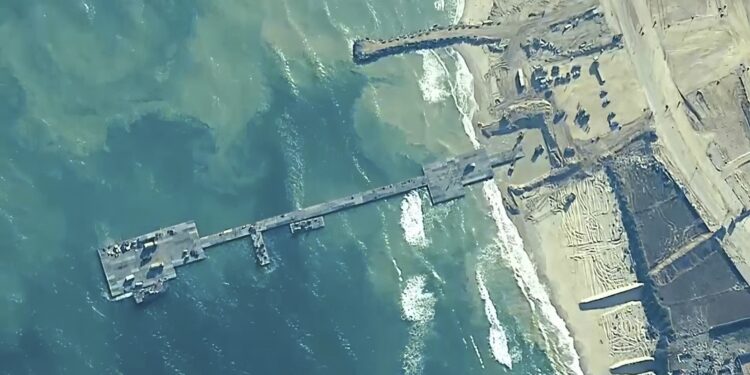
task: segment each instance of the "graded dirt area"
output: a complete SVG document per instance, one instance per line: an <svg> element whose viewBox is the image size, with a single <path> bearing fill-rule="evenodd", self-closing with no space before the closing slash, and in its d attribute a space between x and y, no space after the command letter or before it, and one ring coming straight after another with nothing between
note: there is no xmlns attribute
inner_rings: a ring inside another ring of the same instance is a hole
<svg viewBox="0 0 750 375"><path fill-rule="evenodd" d="M544 144L542 133L538 128L524 130L522 138L519 143L516 134L512 134L501 136L493 136L488 139L485 147L491 152L497 152L514 147L518 141L517 149L525 150L525 156L514 163L512 167L512 171L506 166L497 170L497 175L502 176L503 181L512 184L521 184L540 179L548 175L551 169L549 157L545 154L534 157L533 153L535 148Z"/></svg>
<svg viewBox="0 0 750 375"><path fill-rule="evenodd" d="M750 134L750 103L747 92L750 56L750 0L615 0L585 1L533 0L523 1L477 0L484 10L492 2L489 19L502 22L507 28L516 23L518 32L499 45L461 50L474 77L479 108L475 121L496 131L482 140L487 147L512 147L519 131L527 137L518 143L528 155L541 140L546 146L539 165L520 160L512 176L498 175L503 183L515 186L515 203L521 213L528 250L536 254L540 272L549 281L555 301L576 337L576 346L589 373L609 373L614 362L659 355L664 365L701 375L732 364L710 363L718 352L693 350L686 340L682 346L667 342L658 351L646 331L646 317L641 302L635 301L599 310L580 310L580 301L634 284L653 282L652 278L673 271L697 253L697 244L723 237L721 248L746 281L750 275L750 253L741 245L750 235ZM527 128L520 116L507 116L509 108L542 101L550 102L553 120L544 127ZM650 314L651 328L660 332L665 325L680 330L688 313L675 307L673 324ZM614 160L628 166L610 181L595 168L598 162ZM742 346L723 342L722 358L730 358ZM636 140L648 146L636 152L617 153ZM629 189L613 191L613 184L623 187L631 171L636 177ZM676 350L697 355L681 365ZM623 230L623 220L636 220L627 228L634 240L630 241ZM618 211L614 196L633 207ZM650 310L659 296L643 297ZM585 121L579 121L580 110L585 110ZM476 11L472 20L484 20ZM526 79L519 89L518 76ZM720 272L735 272L725 266Z"/></svg>
<svg viewBox="0 0 750 375"><path fill-rule="evenodd" d="M551 284L554 297L575 337L578 349L585 361L585 366L590 374L606 374L611 365L636 358L651 357L655 344L647 334L648 323L640 302L636 301L583 311L580 302L636 285L636 276L632 269L628 248L628 239L623 226L613 190L602 169L591 176L580 179L570 180L560 187L548 185L529 191L517 198L525 224L527 236L535 250L541 270Z"/></svg>
<svg viewBox="0 0 750 375"><path fill-rule="evenodd" d="M674 80L681 92L691 92L733 71L742 63L747 63L750 52L750 26L746 7L739 1L667 1L661 0L650 2L652 17L657 18L654 30L660 35L662 43ZM656 5L670 3L673 11L658 13ZM661 13L662 19L658 19Z"/></svg>
<svg viewBox="0 0 750 375"><path fill-rule="evenodd" d="M623 127L632 123L641 116L644 111L648 109L648 103L635 74L626 52L622 50L615 50L596 56L585 56L558 65L563 73L570 70L572 66L581 66L582 72L580 78L571 80L568 84L552 87L553 100L557 108L565 112L567 116L564 121L569 128L571 136L577 140L590 140L607 135L613 131L609 121L615 121ZM590 114L590 119L584 126L575 122L575 114L580 108ZM600 64L598 69L603 80L601 84L597 78L589 72L595 57ZM611 120L607 116L614 114ZM552 66L547 66L550 71Z"/></svg>
<svg viewBox="0 0 750 375"><path fill-rule="evenodd" d="M636 0L625 2L610 0L602 0L602 6L613 22L618 24L624 36L626 46L655 118L656 130L661 147L655 152L684 190L690 201L710 228L717 229L731 217L736 216L742 209L741 203L706 156L708 141L694 130L685 108L679 104L682 100L682 94L674 81L667 54L661 41L663 32L661 28L651 26L655 21L648 2L644 0Z"/></svg>

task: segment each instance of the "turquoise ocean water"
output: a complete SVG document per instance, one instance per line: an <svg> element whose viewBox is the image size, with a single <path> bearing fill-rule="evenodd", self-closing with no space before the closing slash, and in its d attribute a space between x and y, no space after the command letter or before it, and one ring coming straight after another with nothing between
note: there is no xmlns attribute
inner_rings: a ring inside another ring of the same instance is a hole
<svg viewBox="0 0 750 375"><path fill-rule="evenodd" d="M292 239L282 229L267 236L274 263L267 271L256 267L247 243L237 242L209 250L209 260L182 269L165 296L146 306L109 302L95 250L100 245L187 220L195 220L203 235L310 204L418 175L421 163L472 149L462 124L468 112L471 85L457 55L448 50L388 58L361 68L350 61L351 40L361 36L385 36L455 20L460 4L449 1L379 0L199 0L129 1L5 0L0 3L0 237L0 374L549 374L567 370L565 356L528 288L517 285L526 275L501 242L480 186L463 200L432 208L423 192L326 217L327 229Z"/></svg>

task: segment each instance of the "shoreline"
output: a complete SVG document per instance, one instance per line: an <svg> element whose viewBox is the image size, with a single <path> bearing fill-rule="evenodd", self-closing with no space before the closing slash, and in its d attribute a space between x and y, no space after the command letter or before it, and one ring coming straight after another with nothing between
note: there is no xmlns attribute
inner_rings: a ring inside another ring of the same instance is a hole
<svg viewBox="0 0 750 375"><path fill-rule="evenodd" d="M474 98L477 104L477 109L472 118L472 124L491 121L491 119L487 111L491 100L488 88L484 81L484 72L489 70L489 62L487 54L482 49L482 47L462 45L457 45L453 47L461 56L466 64L473 78ZM490 12L495 0L464 0L464 7L458 23L478 23L489 18Z"/></svg>
<svg viewBox="0 0 750 375"><path fill-rule="evenodd" d="M538 237L540 233L533 228L529 228L527 223L520 217L516 215L507 215L524 241L524 250L532 261L537 271L537 275L549 296L552 304L557 313L563 320L570 334L579 364L584 373L590 373L589 359L582 354L584 344L580 339L575 329L571 327L569 313L562 307L558 290L565 286L552 283L543 266L546 261L543 247ZM488 84L484 78L484 73L490 70L489 57L481 47L462 45L458 45L453 47L463 59L473 79L474 98L477 104L476 110L472 117L472 125L476 133L478 123L488 123L493 121L488 109L492 99ZM462 23L474 23L483 21L489 18L490 10L494 4L494 0L465 0L462 15L458 21ZM504 184L500 183L499 188L505 188ZM571 368L565 368L569 373ZM488 202L488 210L491 208Z"/></svg>
<svg viewBox="0 0 750 375"><path fill-rule="evenodd" d="M541 233L535 228L531 227L524 219L517 215L509 215L511 220L518 230L520 235L523 239L526 251L537 269L537 274L549 294L552 303L559 316L564 320L573 341L575 350L579 357L579 362L584 374L592 373L590 362L583 347L585 345L580 337L580 333L570 323L571 317L569 312L561 306L559 289L566 286L553 283L550 279L550 275L545 270L545 266L546 262L550 261L544 252L544 248L540 237Z"/></svg>

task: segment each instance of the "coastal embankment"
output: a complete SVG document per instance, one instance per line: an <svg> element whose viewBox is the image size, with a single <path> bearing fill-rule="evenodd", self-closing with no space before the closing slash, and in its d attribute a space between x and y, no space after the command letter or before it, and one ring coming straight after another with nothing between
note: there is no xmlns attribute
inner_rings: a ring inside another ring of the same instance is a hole
<svg viewBox="0 0 750 375"><path fill-rule="evenodd" d="M535 266L536 262L544 256L543 249L534 239L530 239L520 218L511 218L505 210L500 189L495 182L490 181L484 184L483 192L491 208L492 217L498 228L499 259L513 269L518 284L524 293L538 319L541 336L550 358L560 373L583 374L582 364L586 369L587 357L580 357L577 347L597 338L589 337L585 340L574 339L572 330L577 338L578 333L567 320L568 314L561 310L561 302L554 299L559 297L560 293L555 293L566 287L565 283L551 283L549 278L544 273L544 267ZM494 121L489 110L492 98L489 83L483 78L490 69L490 58L483 48L466 44L453 47L459 54L471 76L475 105L470 113L462 113L470 116L471 125L464 127L475 145L479 145L480 141L476 136L475 131L476 124ZM490 0L466 0L458 23L474 24L484 22L489 18L494 2ZM547 293L547 289L551 289L552 297Z"/></svg>
<svg viewBox="0 0 750 375"><path fill-rule="evenodd" d="M412 33L387 39L364 39L356 40L353 45L353 61L358 64L366 64L377 60L383 57L419 50L440 48L458 44L481 45L499 42L503 39L503 28L499 23L486 22L473 24L463 23L446 26L434 26L427 30L422 30Z"/></svg>

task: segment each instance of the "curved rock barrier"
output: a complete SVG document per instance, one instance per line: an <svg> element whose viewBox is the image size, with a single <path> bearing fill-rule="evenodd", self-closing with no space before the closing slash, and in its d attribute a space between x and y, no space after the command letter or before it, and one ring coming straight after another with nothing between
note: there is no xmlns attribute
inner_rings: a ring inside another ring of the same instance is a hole
<svg viewBox="0 0 750 375"><path fill-rule="evenodd" d="M356 40L353 45L353 61L357 64L366 64L387 56L411 52L419 50L439 48L457 44L485 45L500 42L503 38L499 36L504 31L500 23L486 22L482 24L464 24L439 27L435 26L428 30L423 30L413 33L388 39L372 39L368 38Z"/></svg>

